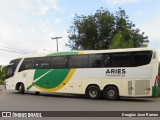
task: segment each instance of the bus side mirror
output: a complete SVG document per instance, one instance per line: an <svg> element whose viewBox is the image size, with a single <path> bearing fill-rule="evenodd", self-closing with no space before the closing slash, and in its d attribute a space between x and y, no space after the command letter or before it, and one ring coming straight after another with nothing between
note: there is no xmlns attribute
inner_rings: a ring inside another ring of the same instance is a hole
<svg viewBox="0 0 160 120"><path fill-rule="evenodd" d="M6 66L3 66L1 67L1 71L2 73L4 69L2 69Z"/></svg>

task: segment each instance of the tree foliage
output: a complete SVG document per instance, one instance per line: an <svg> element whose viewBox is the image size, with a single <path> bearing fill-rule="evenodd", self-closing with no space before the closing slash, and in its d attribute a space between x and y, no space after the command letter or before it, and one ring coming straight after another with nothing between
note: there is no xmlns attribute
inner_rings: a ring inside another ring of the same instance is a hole
<svg viewBox="0 0 160 120"><path fill-rule="evenodd" d="M2 73L1 68L2 66L0 64L0 80L5 80L5 71L3 72Z"/></svg>
<svg viewBox="0 0 160 120"><path fill-rule="evenodd" d="M111 45L110 43L109 48L113 49L120 48L133 48L134 46L133 40L132 39L126 40L125 39L125 38L122 33L121 31L117 31L119 32L115 34L112 41L111 40Z"/></svg>
<svg viewBox="0 0 160 120"><path fill-rule="evenodd" d="M149 41L147 36L144 36L144 32L140 32L139 28L135 28L135 24L134 24L130 21L128 16L127 16L125 11L120 8L116 13L112 13L110 12L106 9L101 8L100 10L97 10L95 14L93 14L86 16L83 15L79 16L76 14L73 21L73 25L71 27L70 25L69 34L69 40L67 44L66 42L66 46L70 47L73 50L83 50L96 49L94 50L102 49L121 48L141 47L145 47L147 46Z"/></svg>

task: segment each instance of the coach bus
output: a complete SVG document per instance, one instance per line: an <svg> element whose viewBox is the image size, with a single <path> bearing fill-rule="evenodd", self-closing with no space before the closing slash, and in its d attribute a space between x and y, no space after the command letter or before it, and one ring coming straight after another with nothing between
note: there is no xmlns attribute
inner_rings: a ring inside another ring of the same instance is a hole
<svg viewBox="0 0 160 120"><path fill-rule="evenodd" d="M6 89L11 90L16 90L22 94L28 91L37 92L46 92L74 94L82 94L87 96L92 99L97 99L101 97L111 100L115 100L122 96L127 97L141 97L156 96L158 91L156 89L158 85L158 79L159 65L158 54L156 49L148 48L132 48L128 49L101 50L82 51L61 52L46 54L34 54L20 57L11 61L7 67L7 70L5 83Z"/></svg>

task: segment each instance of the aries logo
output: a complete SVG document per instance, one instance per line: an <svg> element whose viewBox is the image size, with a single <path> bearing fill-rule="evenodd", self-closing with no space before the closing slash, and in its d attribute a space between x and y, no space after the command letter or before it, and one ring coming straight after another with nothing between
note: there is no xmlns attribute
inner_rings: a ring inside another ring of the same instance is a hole
<svg viewBox="0 0 160 120"><path fill-rule="evenodd" d="M107 76L114 77L125 77L126 70L124 69L107 69L106 74Z"/></svg>

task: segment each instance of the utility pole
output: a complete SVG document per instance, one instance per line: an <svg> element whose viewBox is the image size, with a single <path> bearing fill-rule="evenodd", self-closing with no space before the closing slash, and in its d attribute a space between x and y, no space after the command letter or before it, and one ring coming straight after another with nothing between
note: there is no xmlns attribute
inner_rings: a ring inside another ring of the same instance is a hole
<svg viewBox="0 0 160 120"><path fill-rule="evenodd" d="M58 39L61 39L63 37L55 37L50 39L54 40L55 39L56 40L57 48L57 53L58 51Z"/></svg>

